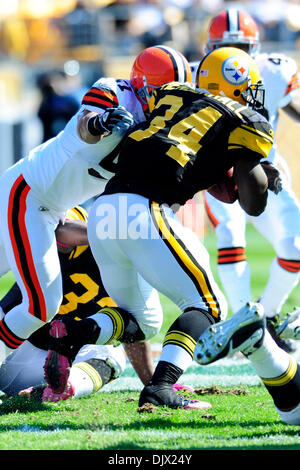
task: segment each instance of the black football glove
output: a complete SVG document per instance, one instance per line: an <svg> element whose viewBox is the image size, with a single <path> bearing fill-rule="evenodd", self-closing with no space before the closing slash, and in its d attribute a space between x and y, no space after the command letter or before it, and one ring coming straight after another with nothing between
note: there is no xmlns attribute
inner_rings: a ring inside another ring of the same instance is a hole
<svg viewBox="0 0 300 470"><path fill-rule="evenodd" d="M261 166L262 166L265 172L268 179L268 189L277 194L282 190L282 181L279 170L271 163L267 161L263 162L261 162Z"/></svg>
<svg viewBox="0 0 300 470"><path fill-rule="evenodd" d="M88 124L88 129L91 134L97 136L104 134L109 134L115 129L125 131L129 130L134 124L134 120L132 114L126 110L122 105L118 107L111 107L106 110L103 114L95 116L89 119Z"/></svg>

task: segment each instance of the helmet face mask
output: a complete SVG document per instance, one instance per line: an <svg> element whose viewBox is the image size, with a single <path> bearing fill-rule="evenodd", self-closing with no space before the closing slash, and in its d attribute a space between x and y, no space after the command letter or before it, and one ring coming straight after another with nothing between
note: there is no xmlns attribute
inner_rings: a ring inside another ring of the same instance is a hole
<svg viewBox="0 0 300 470"><path fill-rule="evenodd" d="M159 88L159 86L148 84L147 81L146 76L143 76L144 87L143 85L143 87L136 90L136 93L140 100L144 105L148 105L151 98L156 88Z"/></svg>
<svg viewBox="0 0 300 470"><path fill-rule="evenodd" d="M196 75L196 87L200 89L204 89L215 95L224 96L239 102L256 110L262 110L264 106L264 92L263 85L257 65L250 55L240 49L232 47L218 48L207 54L200 63Z"/></svg>
<svg viewBox="0 0 300 470"><path fill-rule="evenodd" d="M233 42L225 43L221 42L218 44L216 43L211 50L214 50L221 47L235 47L242 50L247 53L253 57L255 55L253 52L253 45L248 42ZM211 51L206 51L209 52Z"/></svg>
<svg viewBox="0 0 300 470"><path fill-rule="evenodd" d="M246 104L254 110L260 112L264 110L265 94L265 89L262 87L264 86L262 80L261 80L256 83L256 84L248 86L246 90L241 93L242 98L244 99Z"/></svg>

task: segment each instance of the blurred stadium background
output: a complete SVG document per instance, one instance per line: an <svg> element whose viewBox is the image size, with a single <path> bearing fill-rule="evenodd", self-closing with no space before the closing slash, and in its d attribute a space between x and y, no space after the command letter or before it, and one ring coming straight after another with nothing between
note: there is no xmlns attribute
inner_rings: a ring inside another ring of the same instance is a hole
<svg viewBox="0 0 300 470"><path fill-rule="evenodd" d="M207 28L210 18L224 8L234 6L248 11L259 24L263 51L283 52L291 56L300 64L300 1L266 0L230 1L216 0L25 0L0 0L0 173L53 132L58 132L79 103L84 91L100 76L128 77L135 56L145 47L162 43L170 45L182 51L189 60L198 60L203 55ZM282 114L279 125L278 142L280 150L290 166L294 190L300 198L300 148L298 141L299 127ZM56 107L55 116L50 113L54 102Z"/></svg>

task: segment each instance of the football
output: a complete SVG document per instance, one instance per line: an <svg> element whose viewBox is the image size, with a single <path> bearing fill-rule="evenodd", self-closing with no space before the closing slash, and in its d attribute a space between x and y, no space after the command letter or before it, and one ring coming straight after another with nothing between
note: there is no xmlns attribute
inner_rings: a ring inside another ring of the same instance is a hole
<svg viewBox="0 0 300 470"><path fill-rule="evenodd" d="M208 188L207 192L217 199L225 203L231 203L235 202L238 198L238 190L233 177L233 167L227 171L227 173L223 180L212 186Z"/></svg>

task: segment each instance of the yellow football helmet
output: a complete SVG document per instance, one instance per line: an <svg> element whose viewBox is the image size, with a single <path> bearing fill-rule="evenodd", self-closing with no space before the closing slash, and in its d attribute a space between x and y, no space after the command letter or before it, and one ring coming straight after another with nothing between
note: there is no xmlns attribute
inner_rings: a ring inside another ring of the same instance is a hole
<svg viewBox="0 0 300 470"><path fill-rule="evenodd" d="M201 61L197 70L195 84L197 88L204 89L215 95L225 96L241 103L246 104L258 111L264 109L264 93L263 84L258 67L252 57L244 51L240 49L232 47L223 47L214 50L206 55Z"/></svg>

